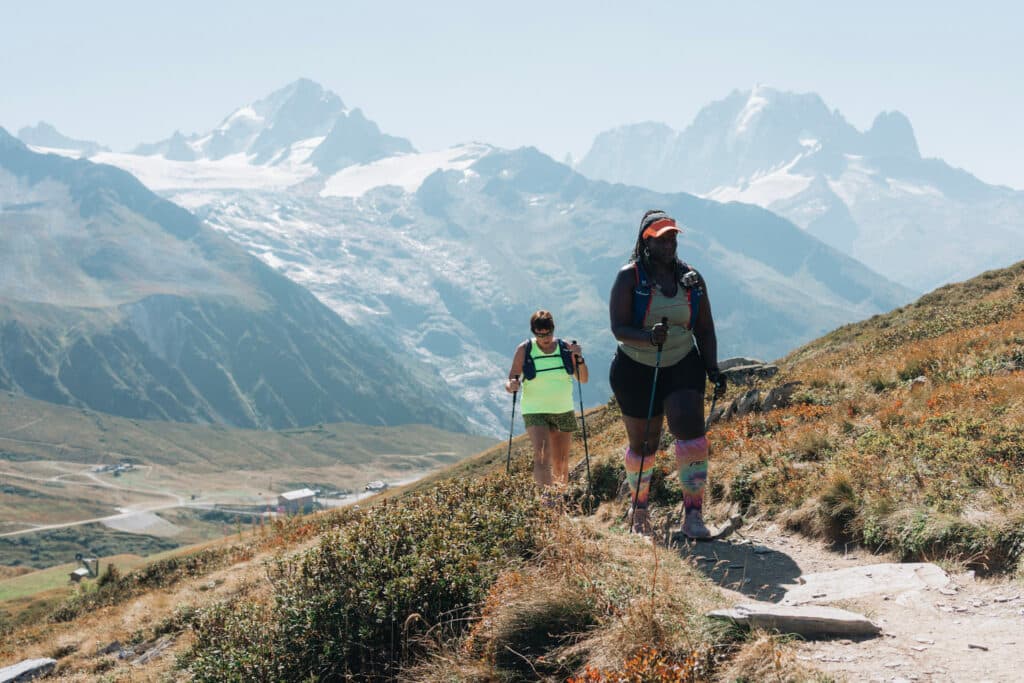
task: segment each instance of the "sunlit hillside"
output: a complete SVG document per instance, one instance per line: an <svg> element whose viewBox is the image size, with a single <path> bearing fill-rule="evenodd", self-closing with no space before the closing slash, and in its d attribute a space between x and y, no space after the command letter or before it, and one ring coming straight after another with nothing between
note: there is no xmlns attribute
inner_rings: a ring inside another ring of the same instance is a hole
<svg viewBox="0 0 1024 683"><path fill-rule="evenodd" d="M521 680L826 680L792 656L787 643L723 626L703 615L727 600L683 548L667 544L681 497L668 452L659 453L652 496L655 544L624 533L626 502L618 497L624 434L613 404L586 414L590 493L582 438L575 439L573 489L562 511L542 507L528 479L529 444L521 436L511 444L512 477L504 475L508 445L502 444L368 506L276 522L136 570L104 577L31 624L12 614L0 651L0 664L31 656L56 656L65 679L102 676L140 680ZM772 519L805 534L996 573L1020 573L1024 511L1024 263L936 291L901 309L836 331L779 361L780 373L759 385L732 386L722 406L748 393L798 382L787 405L713 423L709 518L715 523L740 510L750 525Z"/></svg>
<svg viewBox="0 0 1024 683"><path fill-rule="evenodd" d="M716 450L712 475L727 491L723 494L751 512L782 516L790 525L812 533L897 551L907 558L956 558L986 570L1018 570L1024 539L1024 263L987 273L967 282L943 287L900 309L840 329L792 353L780 362L781 372L762 390L799 380L792 407L725 422L713 433Z"/></svg>

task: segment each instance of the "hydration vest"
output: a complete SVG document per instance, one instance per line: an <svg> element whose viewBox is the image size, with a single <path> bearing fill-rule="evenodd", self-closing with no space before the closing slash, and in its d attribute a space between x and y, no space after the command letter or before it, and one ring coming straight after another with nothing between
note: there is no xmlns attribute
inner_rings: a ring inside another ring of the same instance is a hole
<svg viewBox="0 0 1024 683"><path fill-rule="evenodd" d="M633 293L633 326L641 328L650 309L652 298L652 286L649 279L640 262L636 261L634 265L635 277L635 285ZM685 286L680 278L679 287L686 291L691 313L688 329L693 330L699 310L700 297L704 290L700 283L689 287ZM690 272L696 272L687 264L680 262L684 276Z"/></svg>
<svg viewBox="0 0 1024 683"><path fill-rule="evenodd" d="M526 340L525 352L525 356L522 369L525 380L532 380L536 377L537 371L532 354L532 339ZM565 371L570 375L574 374L572 355L568 345L563 339L558 339L557 342ZM556 367L547 369L558 369Z"/></svg>

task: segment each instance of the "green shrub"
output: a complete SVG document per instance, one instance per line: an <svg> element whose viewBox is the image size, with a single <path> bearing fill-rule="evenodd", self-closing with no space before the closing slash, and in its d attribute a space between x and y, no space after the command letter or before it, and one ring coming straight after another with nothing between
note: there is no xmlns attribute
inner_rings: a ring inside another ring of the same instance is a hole
<svg viewBox="0 0 1024 683"><path fill-rule="evenodd" d="M121 574L114 563L108 563L105 570L102 572L97 581L97 586L102 587L112 583L116 582L121 578Z"/></svg>
<svg viewBox="0 0 1024 683"><path fill-rule="evenodd" d="M547 512L541 507L527 478L494 477L480 481L444 483L415 497L375 507L324 535L316 546L296 556L276 559L267 569L274 591L272 607L258 608L237 601L203 612L195 622L196 643L184 660L197 680L321 680L391 678L424 649L423 639L437 627L457 632L476 611L497 575L512 564L531 557L540 546Z"/></svg>
<svg viewBox="0 0 1024 683"><path fill-rule="evenodd" d="M729 495L729 500L739 504L741 512L745 512L750 506L756 495L756 487L755 478L759 468L753 463L745 463L730 484Z"/></svg>
<svg viewBox="0 0 1024 683"><path fill-rule="evenodd" d="M850 540L853 536L851 526L854 521L861 506L861 502L852 482L844 474L835 474L820 496L819 511L827 533L832 540L839 541Z"/></svg>
<svg viewBox="0 0 1024 683"><path fill-rule="evenodd" d="M91 612L101 607L118 604L150 589L170 586L182 579L202 575L248 556L251 551L236 545L222 548L210 548L186 555L164 559L123 575L109 564L93 590L85 590L75 594L49 615L50 620L56 622L68 622L85 613Z"/></svg>

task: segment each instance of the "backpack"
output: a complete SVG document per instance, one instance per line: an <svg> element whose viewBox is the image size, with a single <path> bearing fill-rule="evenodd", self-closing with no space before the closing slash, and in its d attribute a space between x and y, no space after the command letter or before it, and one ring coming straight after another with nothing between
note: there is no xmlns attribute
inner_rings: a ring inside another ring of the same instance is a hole
<svg viewBox="0 0 1024 683"><path fill-rule="evenodd" d="M523 375L526 380L532 380L536 377L537 372L534 360L532 356L532 339L526 341L525 352L525 356L522 369ZM557 341L563 365L566 372L570 375L574 374L572 355L569 349L569 345L563 339L558 339ZM547 368L549 370L558 368Z"/></svg>
<svg viewBox="0 0 1024 683"><path fill-rule="evenodd" d="M652 299L651 292L652 288L649 278L638 260L634 263L635 277L635 286L633 294L633 326L638 328L643 326L644 319L649 311ZM681 277L679 286L686 290L691 313L688 329L693 330L699 310L700 297L704 291L700 283L694 286L685 286ZM685 276L689 272L695 272L688 264L680 262Z"/></svg>

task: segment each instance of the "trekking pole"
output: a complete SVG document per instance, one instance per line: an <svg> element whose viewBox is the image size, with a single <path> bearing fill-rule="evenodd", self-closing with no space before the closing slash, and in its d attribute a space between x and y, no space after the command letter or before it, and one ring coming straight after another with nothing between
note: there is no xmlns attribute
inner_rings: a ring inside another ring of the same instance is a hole
<svg viewBox="0 0 1024 683"><path fill-rule="evenodd" d="M587 489L588 505L592 495L591 476L588 445L582 393L582 388L579 373L579 369L577 364L575 373L579 396L580 408L581 413L580 415L585 452L585 458L587 477ZM577 343L577 340L572 340L573 345Z"/></svg>
<svg viewBox="0 0 1024 683"><path fill-rule="evenodd" d="M646 453L649 447L649 428L652 417L658 375L659 371L662 352L662 344L657 345L656 363L652 380L652 386L648 413L645 428L643 446L641 452L640 466L636 490L635 490L631 516L630 521L630 530L632 530L634 524L636 507L638 500L639 491L642 480L643 468ZM668 322L667 317L663 317L661 323L666 326Z"/></svg>
<svg viewBox="0 0 1024 683"><path fill-rule="evenodd" d="M716 389L713 393L713 398L705 424L705 434L709 428L713 418L716 405L718 399L717 390L717 386Z"/></svg>
<svg viewBox="0 0 1024 683"><path fill-rule="evenodd" d="M510 420L510 430L506 466L506 474L510 473L512 439L514 427L514 419L516 402L518 391L513 392L512 408L512 412ZM518 376L514 379L518 380Z"/></svg>

